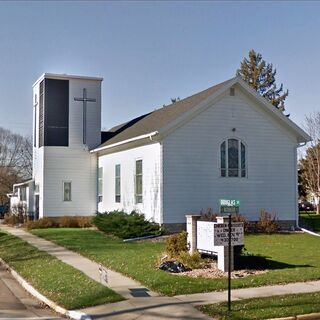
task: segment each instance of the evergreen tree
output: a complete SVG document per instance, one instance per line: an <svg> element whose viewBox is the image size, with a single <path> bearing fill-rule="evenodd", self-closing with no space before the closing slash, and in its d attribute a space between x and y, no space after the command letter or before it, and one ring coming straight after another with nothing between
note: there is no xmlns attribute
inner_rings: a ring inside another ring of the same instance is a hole
<svg viewBox="0 0 320 320"><path fill-rule="evenodd" d="M284 106L284 102L287 97L289 93L288 90L284 91L282 83L279 88L277 88L275 78L276 73L276 69L273 70L273 65L265 62L262 58L262 54L255 52L252 48L249 52L249 58L244 58L240 65L240 69L237 70L237 75L242 77L242 79L248 83L252 87L261 95L271 102L273 105L283 112L285 110Z"/></svg>

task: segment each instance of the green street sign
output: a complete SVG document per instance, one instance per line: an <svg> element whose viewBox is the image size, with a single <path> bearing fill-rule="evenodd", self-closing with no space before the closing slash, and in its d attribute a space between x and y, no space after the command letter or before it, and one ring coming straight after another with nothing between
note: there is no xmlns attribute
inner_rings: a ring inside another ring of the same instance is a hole
<svg viewBox="0 0 320 320"><path fill-rule="evenodd" d="M240 205L240 200L236 199L220 199L220 206L229 207L239 207Z"/></svg>
<svg viewBox="0 0 320 320"><path fill-rule="evenodd" d="M220 213L239 213L240 201L239 199L220 199Z"/></svg>

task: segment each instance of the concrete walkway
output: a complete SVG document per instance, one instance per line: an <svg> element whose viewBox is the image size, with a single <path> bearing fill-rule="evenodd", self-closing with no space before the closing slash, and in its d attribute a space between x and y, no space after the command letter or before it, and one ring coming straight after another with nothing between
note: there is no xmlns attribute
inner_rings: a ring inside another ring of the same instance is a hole
<svg viewBox="0 0 320 320"><path fill-rule="evenodd" d="M92 307L80 310L79 311L89 314L94 319L100 319L117 320L124 319L128 320L135 319L143 320L162 319L192 320L205 319L210 319L195 309L194 306L227 301L227 291L194 294L188 295L181 295L173 297L166 297L160 296L156 293L149 290L137 282L114 271L108 270L108 287L119 293L127 299L126 301ZM63 247L56 245L51 242L35 236L22 230L1 225L1 229L21 238L41 250L45 251L81 271L94 280L101 282L97 264L86 258ZM239 289L232 290L232 300L238 300L257 297L263 297L320 291L320 281L307 282L251 288Z"/></svg>
<svg viewBox="0 0 320 320"><path fill-rule="evenodd" d="M33 235L19 228L15 228L4 225L1 225L0 228L5 231L22 239L42 251L45 251L51 255L54 256L63 262L81 271L89 277L98 282L110 288L127 299L133 298L136 294L142 295L142 294L154 297L159 295L151 291L136 281L117 272L107 269L107 273L108 283L102 280L99 270L99 264L96 263L72 251L41 238Z"/></svg>
<svg viewBox="0 0 320 320"><path fill-rule="evenodd" d="M291 283L283 285L276 285L259 287L251 288L237 289L233 289L231 297L232 300L239 300L253 298L276 296L281 295L301 293L320 292L320 281L312 281L306 282ZM185 302L189 302L188 301L194 305L200 305L216 303L227 301L227 291L223 291L221 292L214 292L184 295L175 296L175 298Z"/></svg>
<svg viewBox="0 0 320 320"><path fill-rule="evenodd" d="M189 302L184 302L175 298L169 297L161 297L136 281L121 274L108 269L107 270L108 283L101 281L98 264L72 251L46 240L33 235L19 228L14 228L4 225L0 225L1 229L24 240L40 250L45 251L86 274L89 277L107 286L124 297L128 300L117 303L107 304L86 309L80 311L88 314L95 319L121 320L126 319L152 320L157 319L198 320L203 320L210 319L197 310Z"/></svg>

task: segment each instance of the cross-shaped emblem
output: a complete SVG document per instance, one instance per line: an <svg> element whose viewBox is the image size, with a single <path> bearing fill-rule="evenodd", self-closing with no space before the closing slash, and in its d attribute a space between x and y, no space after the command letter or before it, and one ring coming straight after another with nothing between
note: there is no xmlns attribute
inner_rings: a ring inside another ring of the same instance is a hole
<svg viewBox="0 0 320 320"><path fill-rule="evenodd" d="M75 96L74 101L82 101L83 103L83 144L86 144L86 118L87 114L86 110L87 106L87 102L96 102L96 99L88 98L87 97L87 92L86 88L83 88L83 96L81 97L76 97Z"/></svg>

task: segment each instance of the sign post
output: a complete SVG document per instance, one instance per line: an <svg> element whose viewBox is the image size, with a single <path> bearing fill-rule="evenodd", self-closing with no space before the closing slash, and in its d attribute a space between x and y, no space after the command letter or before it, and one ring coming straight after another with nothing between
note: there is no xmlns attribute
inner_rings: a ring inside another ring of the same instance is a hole
<svg viewBox="0 0 320 320"><path fill-rule="evenodd" d="M220 212L226 214L228 214L228 263L228 310L230 313L231 309L231 248L232 242L234 242L232 238L232 213L239 213L240 201L241 200L235 199L221 199L220 202ZM242 238L243 236L243 228L242 230ZM243 241L243 237L241 240Z"/></svg>
<svg viewBox="0 0 320 320"><path fill-rule="evenodd" d="M231 235L232 231L231 222L231 214L229 214L229 219L228 223L229 227L228 234L228 261L229 259L228 264L228 310L230 313L231 309L231 240L232 236Z"/></svg>

